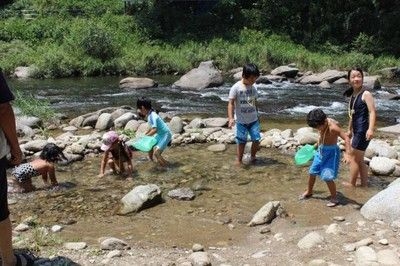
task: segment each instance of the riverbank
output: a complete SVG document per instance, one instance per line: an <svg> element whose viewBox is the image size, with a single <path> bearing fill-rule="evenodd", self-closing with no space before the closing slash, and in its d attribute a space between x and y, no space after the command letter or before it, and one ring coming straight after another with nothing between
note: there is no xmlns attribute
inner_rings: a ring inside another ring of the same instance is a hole
<svg viewBox="0 0 400 266"><path fill-rule="evenodd" d="M76 130L66 125L60 127L67 133L58 133L49 139L64 147L68 158L85 158L66 166L57 166L57 175L62 189L53 191L41 190L25 195L10 195L13 228L20 224L27 224L27 231L15 234L14 242L16 247L34 249L41 257L65 256L83 265L130 265L134 262L138 265L167 265L174 263L180 265L190 257L193 244L199 243L204 246L210 261L214 264L242 264L301 265L315 259L342 264L360 259L355 251L343 251L341 246L367 238L366 231L373 239L374 252L383 249L398 250L397 229L389 224L367 221L360 216L358 208L372 196L388 185L396 177L372 175L368 189L349 189L341 186L341 182L349 176L347 164L342 166L338 183L341 204L336 208L326 208L328 193L325 183L317 182L314 197L307 201L298 201L298 195L302 193L307 184L307 167L296 167L293 162L293 152L303 138L295 138L297 144L293 146L290 132L297 132L298 128L274 129L263 133L264 137L257 164L238 168L234 166L235 148L229 130L223 127L226 123L226 118L209 118L204 120L194 119L185 123L185 133L174 135L174 145L165 151L165 157L171 164L167 170L162 170L148 160L146 154L136 152L134 156L135 172L131 181L108 175L101 179L97 178L100 160L98 152L101 134L88 126ZM155 184L161 188L164 203L128 216L117 215L121 206L120 199L133 188L144 184ZM266 203L275 200L280 201L285 211L268 226L247 227L247 224L256 211ZM125 242L131 249L122 251L118 256L100 248L99 239L104 237L115 237ZM318 232L325 239L312 248L312 252L297 247L297 243L311 231ZM192 201L181 201L170 198L167 193L176 188L190 188L196 196ZM346 221L330 226L344 231L325 232L325 226L332 225L334 216L343 216ZM222 142L224 138L227 142L224 149L215 150L210 148L215 141ZM394 144L397 136L387 134L383 140ZM180 123L175 119L170 128L177 131ZM81 122L94 114L87 114L74 120ZM34 146L25 141L22 146L25 151ZM391 244L388 248L378 241L384 238ZM46 142L39 137L36 144L41 145ZM59 226L61 231L52 231L53 226ZM136 132L145 129L138 124ZM34 180L38 187L42 186L39 180ZM316 141L313 132L308 136ZM382 143L377 144L382 148L388 148ZM120 121L114 116L116 125ZM79 250L65 250L67 247Z"/></svg>

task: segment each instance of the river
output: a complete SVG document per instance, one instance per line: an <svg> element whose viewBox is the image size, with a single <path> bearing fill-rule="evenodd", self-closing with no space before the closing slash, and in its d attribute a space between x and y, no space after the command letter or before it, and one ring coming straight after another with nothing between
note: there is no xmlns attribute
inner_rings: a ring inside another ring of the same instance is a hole
<svg viewBox="0 0 400 266"><path fill-rule="evenodd" d="M70 116L78 115L110 106L117 106L126 105L135 106L137 98L143 96L151 97L157 110L178 115L196 115L212 117L217 116L226 116L227 103L229 90L233 82L228 82L222 86L199 91L175 89L170 85L179 78L172 76L151 77L160 84L157 88L128 91L121 90L118 85L120 77L33 80L31 79L9 80L11 87L33 95L38 98L48 100L55 109ZM306 115L313 108L320 107L330 116L341 122L347 121L347 100L342 94L347 86L341 86L330 89L322 89L317 86L308 86L295 84L287 82L265 85L261 84L257 85L260 96L258 102L261 119L267 122L288 122L295 121L303 123ZM400 86L392 86L373 92L376 102L378 117L378 124L383 126L395 124L400 118L400 101L387 100L385 96L390 92L400 94Z"/></svg>

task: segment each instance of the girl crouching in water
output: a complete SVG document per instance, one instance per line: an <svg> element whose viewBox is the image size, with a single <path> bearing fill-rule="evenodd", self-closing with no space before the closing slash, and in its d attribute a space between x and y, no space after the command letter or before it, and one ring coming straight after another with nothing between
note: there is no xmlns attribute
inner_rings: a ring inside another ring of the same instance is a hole
<svg viewBox="0 0 400 266"><path fill-rule="evenodd" d="M13 180L12 184L15 187L9 191L15 193L25 193L33 191L36 189L32 182L32 177L35 177L41 175L45 186L49 188L58 186L58 182L56 178L55 172L55 168L54 164L59 161L63 160L67 160L60 147L53 143L47 143L44 147L38 158L32 161L27 163L21 164L15 167L12 172Z"/></svg>
<svg viewBox="0 0 400 266"><path fill-rule="evenodd" d="M118 134L114 131L108 131L103 136L103 143L101 149L104 153L101 161L100 170L98 177L103 177L105 174L106 166L108 165L113 173L118 174L130 178L132 177L133 170L132 157L132 152L120 139Z"/></svg>

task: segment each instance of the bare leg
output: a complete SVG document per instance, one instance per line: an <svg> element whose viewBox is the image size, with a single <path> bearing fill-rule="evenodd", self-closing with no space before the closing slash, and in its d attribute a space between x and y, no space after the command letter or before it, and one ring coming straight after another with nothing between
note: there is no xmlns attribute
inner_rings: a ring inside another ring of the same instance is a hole
<svg viewBox="0 0 400 266"><path fill-rule="evenodd" d="M364 162L364 151L361 151L356 149L352 149L351 153L350 168L350 183L344 182L342 185L355 187L357 184L357 180L360 176L361 182L361 186L367 186L368 180L368 169Z"/></svg>
<svg viewBox="0 0 400 266"><path fill-rule="evenodd" d="M364 157L365 151L358 151L360 152L359 159L359 166L360 172L361 186L364 187L368 186L368 168L364 161Z"/></svg>
<svg viewBox="0 0 400 266"><path fill-rule="evenodd" d="M337 196L336 186L334 181L327 181L326 183L330 192L331 196L331 200L332 202L337 201L336 195Z"/></svg>
<svg viewBox="0 0 400 266"><path fill-rule="evenodd" d="M305 199L311 197L313 193L313 188L316 180L316 176L313 175L309 175L308 186L306 191L301 195L300 194L300 199Z"/></svg>
<svg viewBox="0 0 400 266"><path fill-rule="evenodd" d="M251 161L254 162L256 158L256 154L259 148L259 143L258 141L254 141L252 142L251 151Z"/></svg>
<svg viewBox="0 0 400 266"><path fill-rule="evenodd" d="M243 156L245 148L245 143L239 143L241 144L237 144L237 159L235 163L237 165L241 165L242 163Z"/></svg>
<svg viewBox="0 0 400 266"><path fill-rule="evenodd" d="M160 166L165 167L167 166L168 162L163 158L161 154L163 152L159 149L157 147L154 153L154 155L155 155Z"/></svg>
<svg viewBox="0 0 400 266"><path fill-rule="evenodd" d="M108 165L114 174L115 173L117 172L117 170L113 159L109 159L111 160L108 160Z"/></svg>
<svg viewBox="0 0 400 266"><path fill-rule="evenodd" d="M152 149L148 152L149 159L152 161L153 161L153 158L154 148Z"/></svg>
<svg viewBox="0 0 400 266"><path fill-rule="evenodd" d="M12 230L11 223L9 217L8 218L0 222L0 233L1 237L0 244L0 254L3 262L3 266L12 266L16 265L16 259L13 252L12 245Z"/></svg>

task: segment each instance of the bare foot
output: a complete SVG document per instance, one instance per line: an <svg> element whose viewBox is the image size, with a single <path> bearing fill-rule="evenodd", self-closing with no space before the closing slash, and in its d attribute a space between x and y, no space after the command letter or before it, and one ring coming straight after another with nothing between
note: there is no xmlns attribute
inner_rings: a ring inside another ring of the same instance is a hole
<svg viewBox="0 0 400 266"><path fill-rule="evenodd" d="M356 186L349 182L345 181L343 181L342 184L343 186L352 188L356 187Z"/></svg>
<svg viewBox="0 0 400 266"><path fill-rule="evenodd" d="M242 167L243 165L244 164L240 161L236 160L234 164L236 167Z"/></svg>
<svg viewBox="0 0 400 266"><path fill-rule="evenodd" d="M305 191L303 194L299 195L298 199L301 200L305 200L310 198L314 195L313 194L308 192L309 191Z"/></svg>
<svg viewBox="0 0 400 266"><path fill-rule="evenodd" d="M333 198L325 205L328 207L334 207L338 205L340 203L338 199L334 198Z"/></svg>

